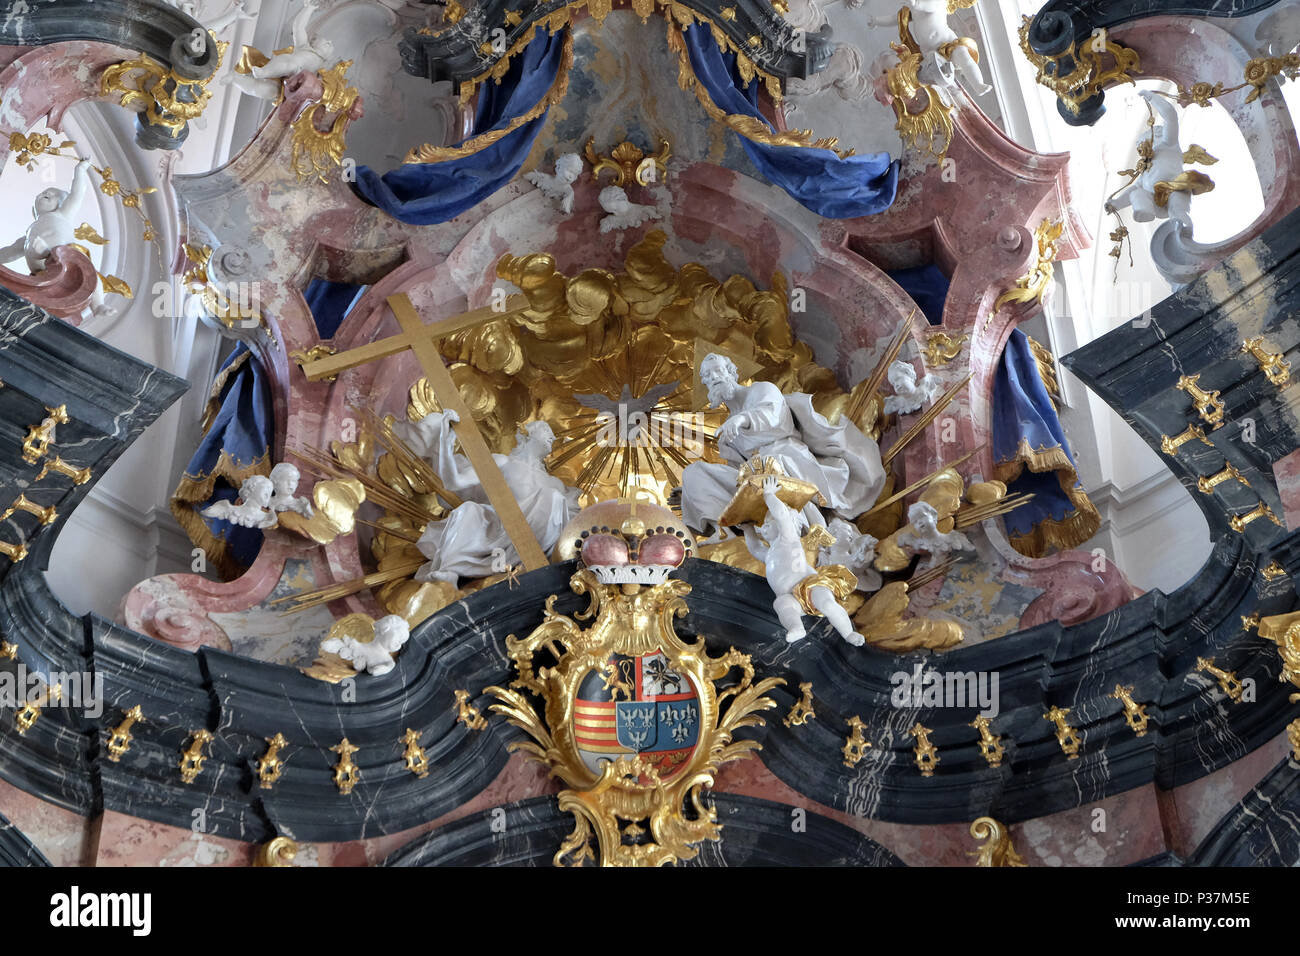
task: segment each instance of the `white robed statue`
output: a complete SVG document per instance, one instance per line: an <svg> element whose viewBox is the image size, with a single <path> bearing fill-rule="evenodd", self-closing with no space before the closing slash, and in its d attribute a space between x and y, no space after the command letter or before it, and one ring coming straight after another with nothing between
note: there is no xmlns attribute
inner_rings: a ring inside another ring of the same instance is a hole
<svg viewBox="0 0 1300 956"><path fill-rule="evenodd" d="M446 519L430 522L416 545L428 560L414 575L417 582L446 581L456 585L461 577L480 577L504 571L521 560L468 459L454 451L456 436L451 426L460 419L453 410L429 415L417 423L399 423L395 428L414 452L428 459L446 489L463 500ZM547 422L530 422L517 436L516 447L507 455L497 454L493 456L527 521L544 552L552 551L564 526L578 512L579 489L569 487L546 471L544 464L555 438Z"/></svg>
<svg viewBox="0 0 1300 956"><path fill-rule="evenodd" d="M785 475L815 485L826 501L827 510L853 518L871 508L885 484L885 474L878 445L847 420L833 425L812 407L812 396L805 393L783 394L775 384L759 381L748 387L739 385L736 365L724 355L711 352L700 365L701 382L707 387L710 407L725 404L731 413L716 434L717 450L726 463L693 462L682 473L682 515L687 524L701 532L717 522L736 491L739 467L755 456L775 458ZM804 512L810 523L825 524L824 516L810 502Z"/></svg>

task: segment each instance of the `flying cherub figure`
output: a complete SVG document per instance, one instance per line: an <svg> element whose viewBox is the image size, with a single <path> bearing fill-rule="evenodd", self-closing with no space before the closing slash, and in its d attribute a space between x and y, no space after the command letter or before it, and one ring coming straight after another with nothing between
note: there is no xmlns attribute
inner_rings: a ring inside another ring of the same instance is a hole
<svg viewBox="0 0 1300 956"><path fill-rule="evenodd" d="M940 532L938 528L939 512L933 505L925 501L917 501L908 510L909 525L898 533L896 541L900 547L926 552L935 557L952 551L965 550L974 551L974 546L965 535L955 530L947 533Z"/></svg>
<svg viewBox="0 0 1300 956"><path fill-rule="evenodd" d="M338 655L351 663L358 673L364 672L374 676L382 676L395 668L393 657L409 640L410 632L408 623L399 615L388 615L375 622L373 641L363 642L349 636L327 639L321 643L321 650Z"/></svg>
<svg viewBox="0 0 1300 956"><path fill-rule="evenodd" d="M274 512L292 511L310 519L314 511L309 500L305 497L293 495L300 481L300 471L292 463L282 462L272 468L270 478L274 492L268 507Z"/></svg>
<svg viewBox="0 0 1300 956"><path fill-rule="evenodd" d="M622 230L638 227L648 220L661 218L659 211L652 206L633 203L629 200L624 190L620 187L611 185L601 190L598 196L599 205L609 214L600 220L599 230L602 234L614 230Z"/></svg>
<svg viewBox="0 0 1300 956"><path fill-rule="evenodd" d="M232 82L245 93L265 99L274 100L280 95L282 79L304 71L317 71L323 68L335 52L333 43L318 36L313 39L309 30L309 23L313 14L321 5L321 0L304 0L303 8L293 21L292 26L293 47L291 52L279 54L272 57L262 66L252 67L248 76L237 72L231 75Z"/></svg>
<svg viewBox="0 0 1300 956"><path fill-rule="evenodd" d="M951 63L956 72L975 95L984 95L991 91L978 64L978 48L973 39L959 36L949 24L950 0L905 0L906 6L897 17L868 19L871 27L905 26L920 52L928 61L936 56ZM961 7L973 5L969 3L960 3Z"/></svg>
<svg viewBox="0 0 1300 956"><path fill-rule="evenodd" d="M865 643L865 638L854 630L851 619L839 602L855 589L856 583L851 572L841 566L824 566L814 569L809 563L803 548L797 521L801 518L777 496L781 483L775 475L763 478L762 487L768 515L759 532L767 543L760 542L751 524L744 526L745 539L752 556L764 563L767 580L775 596L773 607L786 633L787 642L797 642L807 634L801 619L804 613L825 616L839 634L852 645L859 646Z"/></svg>
<svg viewBox="0 0 1300 956"><path fill-rule="evenodd" d="M274 493L274 487L270 478L255 474L242 482L239 491L240 504L225 500L219 500L202 511L203 516L225 521L242 527L267 529L275 527L279 521L274 511L268 509Z"/></svg>
<svg viewBox="0 0 1300 956"><path fill-rule="evenodd" d="M907 413L919 410L925 403L933 400L939 389L939 384L934 375L928 373L918 381L917 374L910 362L896 361L889 366L888 379L895 393L885 399L885 413Z"/></svg>
<svg viewBox="0 0 1300 956"><path fill-rule="evenodd" d="M1186 237L1192 237L1193 229L1190 206L1192 196L1213 189L1213 181L1198 171L1184 169L1188 162L1211 164L1217 161L1198 146L1193 146L1185 152L1180 145L1179 116L1174 105L1152 91L1144 90L1139 93L1161 120L1151 134L1150 156L1134 182L1119 192L1105 207L1111 214L1130 205L1137 223L1167 218L1178 223Z"/></svg>
<svg viewBox="0 0 1300 956"><path fill-rule="evenodd" d="M857 528L845 519L836 517L828 523L827 530L835 539L832 544L822 549L818 566L837 565L845 567L857 578L857 590L867 592L878 590L882 584L881 575L872 566L875 556L875 548L879 541L874 536L859 532Z"/></svg>
<svg viewBox="0 0 1300 956"><path fill-rule="evenodd" d="M74 216L86 197L89 186L89 159L82 159L77 164L70 190L65 191L56 187L45 189L36 196L33 205L33 221L23 237L0 250L0 263L7 263L24 257L28 268L34 274L43 270L50 254L57 246L70 244L75 241L76 222Z"/></svg>
<svg viewBox="0 0 1300 956"><path fill-rule="evenodd" d="M574 195L573 184L582 172L583 160L578 153L566 153L556 159L554 176L538 171L525 173L525 178L534 185L548 198L555 201L557 208L565 215L569 215L573 212Z"/></svg>

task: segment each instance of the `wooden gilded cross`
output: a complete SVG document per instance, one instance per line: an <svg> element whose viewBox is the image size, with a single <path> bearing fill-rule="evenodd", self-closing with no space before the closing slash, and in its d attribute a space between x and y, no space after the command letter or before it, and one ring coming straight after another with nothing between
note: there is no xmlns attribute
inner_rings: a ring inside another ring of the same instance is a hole
<svg viewBox="0 0 1300 956"><path fill-rule="evenodd" d="M333 377L341 372L409 350L415 354L442 408L456 412L460 419L453 431L527 571L536 570L550 563L506 481L437 348L437 341L447 335L492 321L511 311L518 311L529 306L526 297L517 294L508 298L504 307L483 307L427 325L423 323L406 294L398 293L387 298L387 302L402 330L399 334L305 364L301 367L309 381L318 381Z"/></svg>

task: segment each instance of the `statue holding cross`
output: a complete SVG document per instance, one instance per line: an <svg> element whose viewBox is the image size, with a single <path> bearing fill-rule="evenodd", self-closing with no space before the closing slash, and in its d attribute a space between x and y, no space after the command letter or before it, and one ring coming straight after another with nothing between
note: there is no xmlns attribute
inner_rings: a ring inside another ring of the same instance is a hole
<svg viewBox="0 0 1300 956"><path fill-rule="evenodd" d="M549 558L494 455L489 448L437 348L437 340L455 332L499 319L503 313L528 307L523 295L509 296L503 307L484 307L428 325L424 324L406 294L399 293L388 297L387 302L402 330L399 334L360 347L303 364L302 371L311 382L329 379L344 371L409 350L415 354L442 408L455 414L453 438L458 441L479 488L526 570L536 570L549 565Z"/></svg>

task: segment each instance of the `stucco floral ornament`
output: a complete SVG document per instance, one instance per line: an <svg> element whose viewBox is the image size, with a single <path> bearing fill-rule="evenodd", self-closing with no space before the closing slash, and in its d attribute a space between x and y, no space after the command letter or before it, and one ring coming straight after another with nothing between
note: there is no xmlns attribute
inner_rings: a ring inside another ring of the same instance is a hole
<svg viewBox="0 0 1300 956"><path fill-rule="evenodd" d="M587 610L568 617L554 610L558 595L547 598L544 622L525 638L507 637L506 648L518 675L508 688L487 688L500 702L490 707L533 738L510 746L543 762L569 787L559 795L559 808L574 815L576 828L555 853L555 865L578 865L595 857L604 866L654 866L694 858L700 842L722 837L715 809L703 799L702 789L712 786L718 767L761 747L755 740L732 740L735 730L764 724L758 712L776 706L766 692L784 681L774 677L755 682L751 658L733 649L711 657L701 638L690 644L676 634L673 621L686 614L690 584L667 577L693 549L691 534L671 511L658 505L623 499L598 503L580 512L560 535L559 558L578 557L580 567L569 583L573 592L591 598ZM599 854L590 845L594 830ZM541 699L541 710L527 695ZM577 621L593 621L585 630Z"/></svg>

